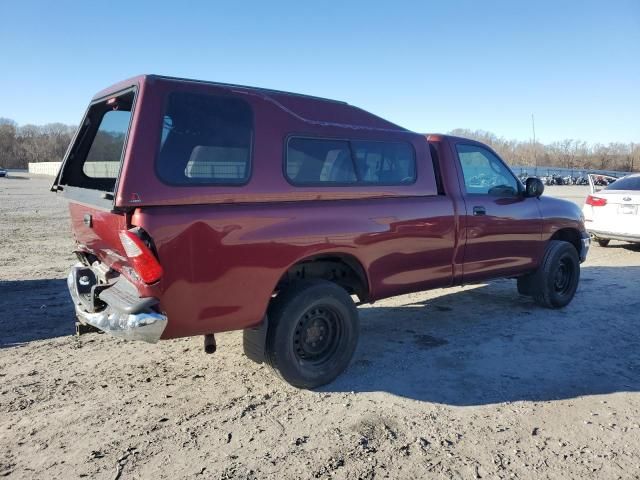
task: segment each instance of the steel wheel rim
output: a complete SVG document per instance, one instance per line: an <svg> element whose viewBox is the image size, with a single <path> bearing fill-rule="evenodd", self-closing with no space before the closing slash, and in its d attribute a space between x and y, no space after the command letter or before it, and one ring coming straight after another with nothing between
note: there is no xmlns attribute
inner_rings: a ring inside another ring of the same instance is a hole
<svg viewBox="0 0 640 480"><path fill-rule="evenodd" d="M315 365L319 365L327 362L333 355L337 349L342 336L341 317L338 312L334 308L324 305L311 307L298 320L294 334L294 350L296 358L300 361Z"/></svg>
<svg viewBox="0 0 640 480"><path fill-rule="evenodd" d="M555 273L554 280L554 287L556 292L563 295L567 294L571 288L575 274L574 270L574 266L570 258L564 257L560 261Z"/></svg>

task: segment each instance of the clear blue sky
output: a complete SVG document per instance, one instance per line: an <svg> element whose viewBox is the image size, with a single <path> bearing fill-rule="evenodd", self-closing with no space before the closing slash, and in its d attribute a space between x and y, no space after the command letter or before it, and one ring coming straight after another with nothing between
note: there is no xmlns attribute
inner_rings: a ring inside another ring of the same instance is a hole
<svg viewBox="0 0 640 480"><path fill-rule="evenodd" d="M500 136L525 140L531 137L531 113L535 114L537 135L544 143L569 137L593 142L640 142L640 0L580 1L510 1L322 2L108 1L7 1L0 2L0 117L9 117L21 124L54 122L77 123L93 93L119 80L141 73L154 73L275 88L345 100L418 132L445 132L457 127L492 131Z"/></svg>

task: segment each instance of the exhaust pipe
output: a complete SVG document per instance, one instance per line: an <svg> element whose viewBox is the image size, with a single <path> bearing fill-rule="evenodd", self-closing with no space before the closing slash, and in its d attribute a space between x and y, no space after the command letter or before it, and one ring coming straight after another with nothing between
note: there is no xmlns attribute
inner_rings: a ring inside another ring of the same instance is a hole
<svg viewBox="0 0 640 480"><path fill-rule="evenodd" d="M216 350L217 349L216 342L215 338L213 334L206 334L204 337L204 349L205 353L209 354L213 354Z"/></svg>

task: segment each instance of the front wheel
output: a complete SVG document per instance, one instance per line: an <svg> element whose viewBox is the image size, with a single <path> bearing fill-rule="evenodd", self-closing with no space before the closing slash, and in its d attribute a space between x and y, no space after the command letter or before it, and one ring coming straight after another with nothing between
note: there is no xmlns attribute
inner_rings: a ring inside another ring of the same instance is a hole
<svg viewBox="0 0 640 480"><path fill-rule="evenodd" d="M359 322L357 309L349 294L341 287L331 282L323 280L311 280L295 284L282 292L275 298L269 308L269 323L266 342L265 355L268 363L278 375L291 385L302 388L314 388L331 382L346 369L355 351L359 333Z"/></svg>
<svg viewBox="0 0 640 480"><path fill-rule="evenodd" d="M600 247L606 247L609 245L610 241L609 239L597 239L597 243L598 243Z"/></svg>
<svg viewBox="0 0 640 480"><path fill-rule="evenodd" d="M530 278L530 291L537 303L548 308L561 308L570 303L574 296L578 286L580 275L580 264L577 250L573 245L567 242L554 240L549 242L548 246L541 264L537 271Z"/></svg>

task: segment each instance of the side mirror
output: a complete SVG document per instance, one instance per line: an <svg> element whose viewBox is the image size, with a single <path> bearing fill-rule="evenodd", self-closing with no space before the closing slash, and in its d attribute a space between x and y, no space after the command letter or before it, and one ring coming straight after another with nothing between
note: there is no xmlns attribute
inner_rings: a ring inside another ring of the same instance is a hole
<svg viewBox="0 0 640 480"><path fill-rule="evenodd" d="M535 177L530 177L526 179L525 186L525 197L540 197L544 191L544 184L539 178Z"/></svg>

